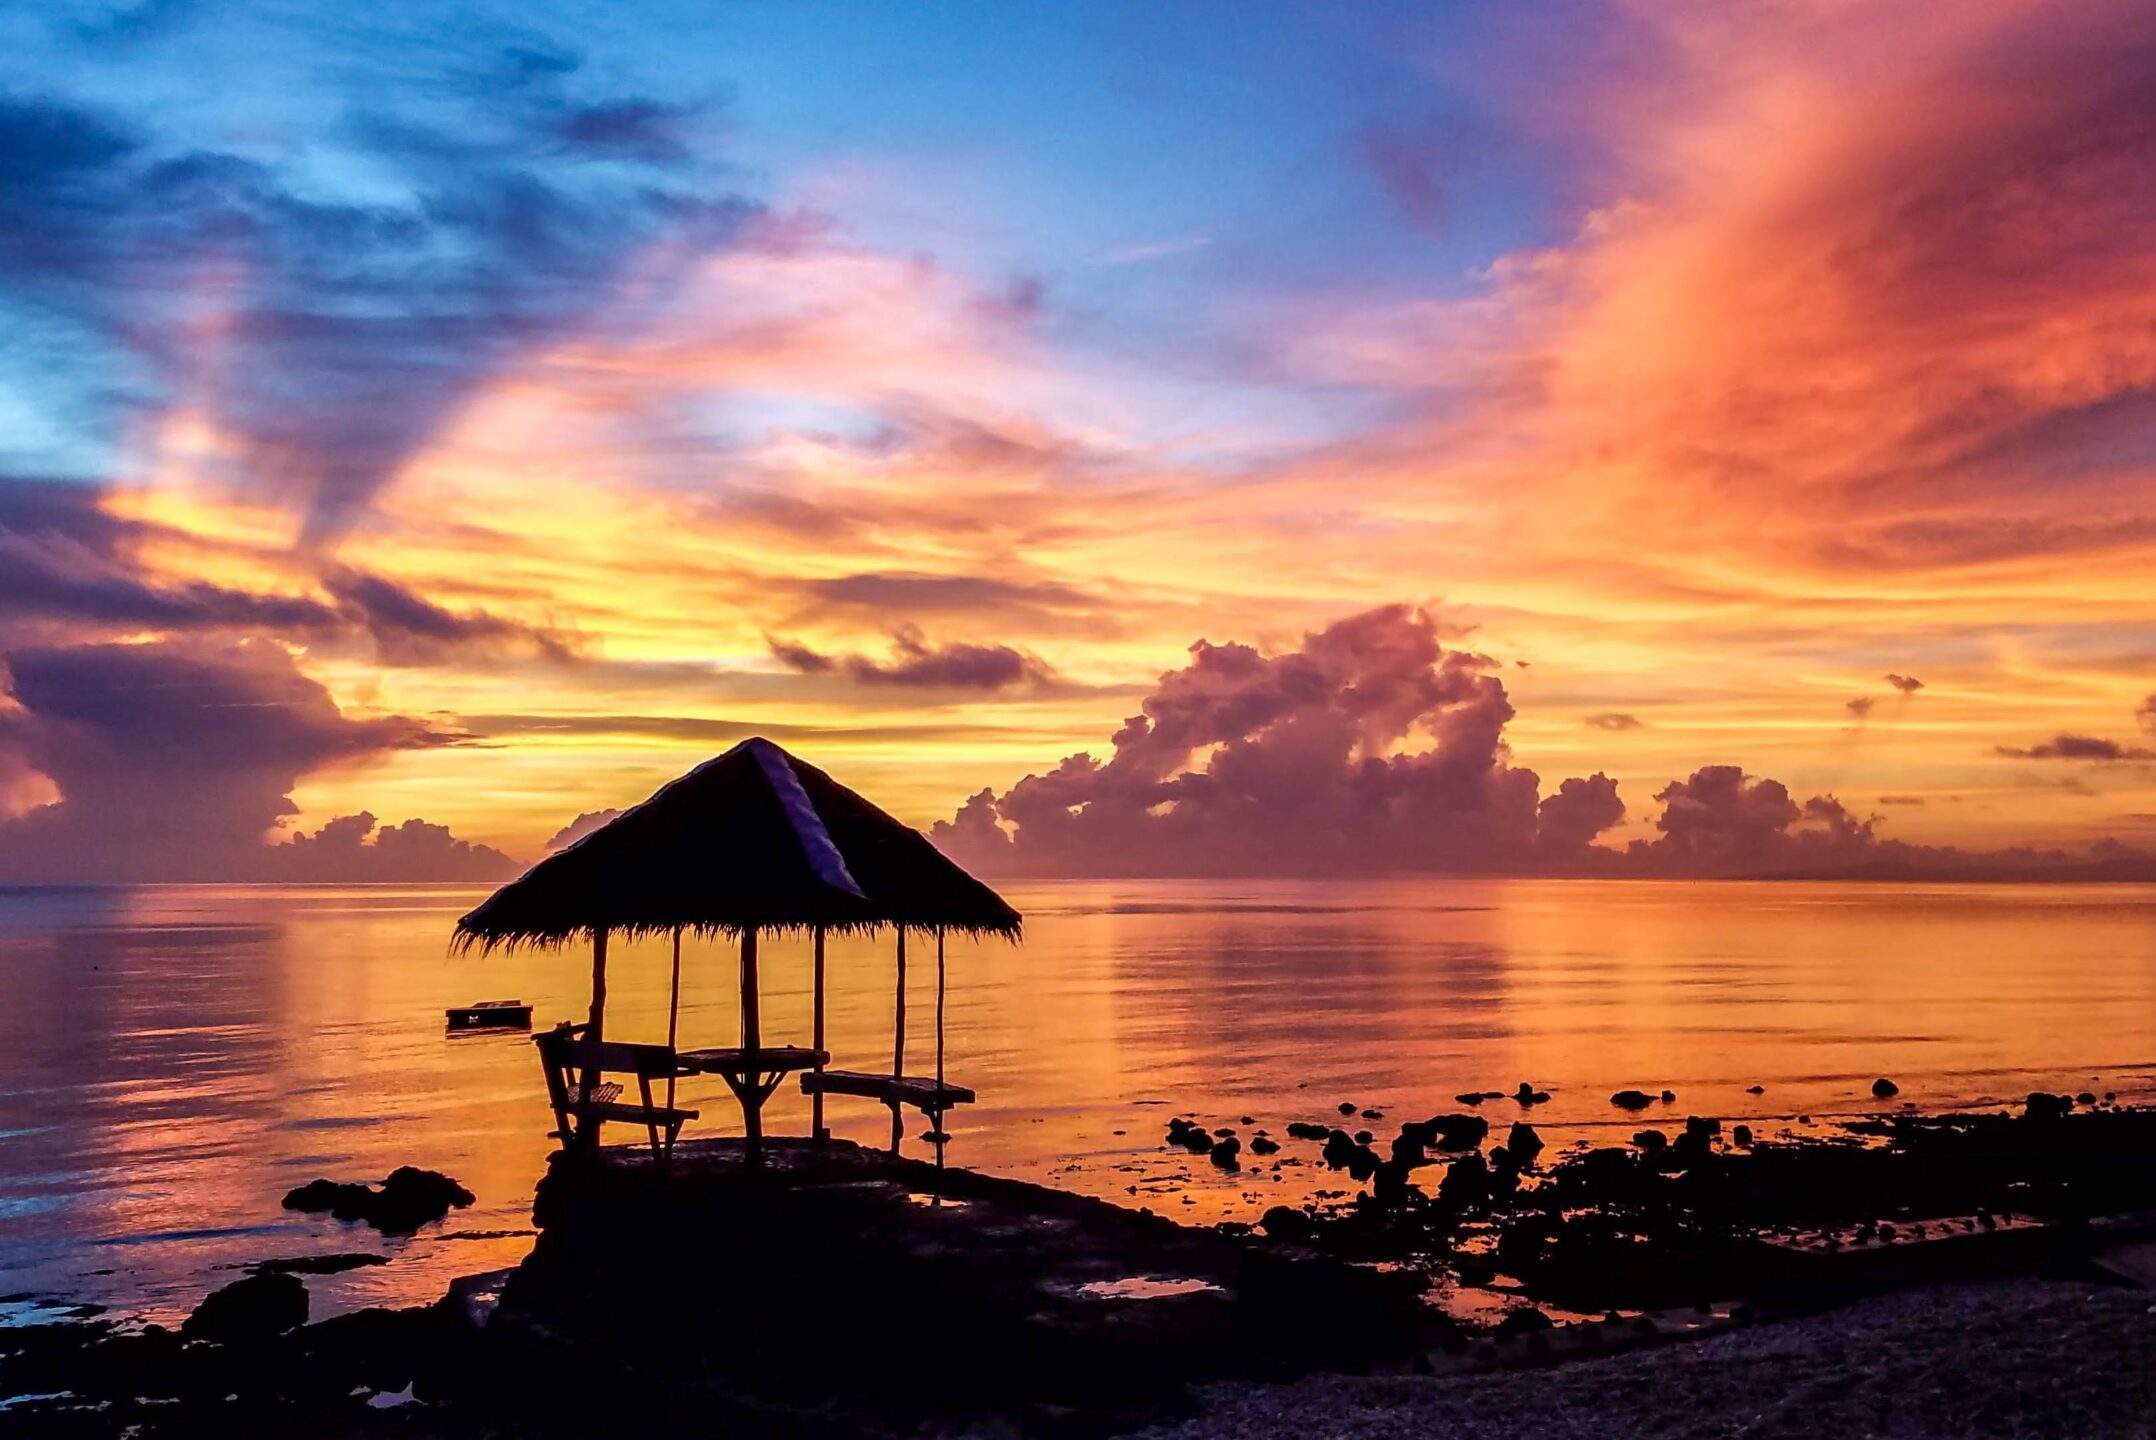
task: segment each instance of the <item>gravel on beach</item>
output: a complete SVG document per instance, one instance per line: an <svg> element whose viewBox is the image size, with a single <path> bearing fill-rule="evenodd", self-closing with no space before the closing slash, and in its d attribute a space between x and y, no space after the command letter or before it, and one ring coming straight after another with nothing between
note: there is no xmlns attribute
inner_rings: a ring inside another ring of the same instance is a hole
<svg viewBox="0 0 2156 1440"><path fill-rule="evenodd" d="M1626 1440L1630 1437L1787 1437L1791 1440L1958 1440L1962 1437L2156 1437L2156 1292L2066 1282L2029 1280L1934 1287L1875 1297L1832 1312L1757 1325L1708 1338L1546 1368L1447 1378L1318 1376L1278 1387L1206 1386L1196 1413L1177 1426L1148 1432L1155 1440L1230 1440L1234 1437L1470 1437L1474 1440Z"/></svg>

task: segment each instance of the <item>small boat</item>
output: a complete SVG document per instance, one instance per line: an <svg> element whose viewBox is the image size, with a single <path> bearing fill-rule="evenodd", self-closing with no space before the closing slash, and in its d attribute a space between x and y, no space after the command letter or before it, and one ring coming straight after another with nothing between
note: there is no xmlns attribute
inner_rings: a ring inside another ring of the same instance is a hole
<svg viewBox="0 0 2156 1440"><path fill-rule="evenodd" d="M453 1031L476 1029L504 1029L527 1030L531 1029L532 1005L518 1000L494 1000L461 1007L450 1007L445 1010L447 1029Z"/></svg>

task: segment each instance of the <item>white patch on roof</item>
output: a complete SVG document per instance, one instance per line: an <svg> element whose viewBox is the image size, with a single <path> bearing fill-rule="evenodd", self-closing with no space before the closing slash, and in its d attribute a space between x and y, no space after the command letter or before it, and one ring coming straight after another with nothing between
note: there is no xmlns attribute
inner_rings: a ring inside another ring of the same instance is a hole
<svg viewBox="0 0 2156 1440"><path fill-rule="evenodd" d="M783 752L766 740L752 739L741 743L749 748L773 788L814 872L825 884L857 898L866 899Z"/></svg>

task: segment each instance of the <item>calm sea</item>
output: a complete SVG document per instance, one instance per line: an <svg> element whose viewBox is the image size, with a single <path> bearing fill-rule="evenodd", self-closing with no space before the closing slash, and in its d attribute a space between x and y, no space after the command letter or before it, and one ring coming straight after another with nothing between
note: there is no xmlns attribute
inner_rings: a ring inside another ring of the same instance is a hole
<svg viewBox="0 0 2156 1440"><path fill-rule="evenodd" d="M1694 1113L1748 1119L1766 1135L1882 1108L1868 1089L1883 1074L1923 1108L1987 1104L2043 1087L2156 1099L2156 891L2147 888L1405 881L1366 883L1091 882L1007 887L1028 921L1024 945L953 943L948 954L948 1074L982 1096L952 1120L950 1162L1059 1184L1189 1219L1239 1218L1340 1182L1307 1163L1227 1175L1158 1143L1171 1114L1281 1134L1289 1119L1337 1121L1341 1101L1386 1112L1376 1131L1456 1106L1454 1092L1536 1085L1552 1095L1531 1117L1551 1141L1612 1140ZM442 1007L502 996L534 1002L540 1023L584 1012L587 953L451 958L449 927L481 892L447 888L176 888L0 892L0 1295L98 1301L126 1314L171 1320L251 1260L368 1249L390 1264L311 1280L317 1311L435 1299L453 1275L511 1264L528 1246L529 1199L550 1143L537 1063L524 1036L445 1037ZM445 1225L402 1241L279 1208L284 1191L313 1177L375 1179L405 1162L451 1172L479 1197ZM894 976L888 942L833 941L830 1044L841 1067L889 1064ZM668 955L654 944L616 948L611 965L610 1036L664 1039ZM733 1043L736 961L729 949L690 942L684 956L683 1046ZM807 944L780 940L764 949L764 1035L772 1042L809 1039ZM909 1070L933 1064L934 950L915 941L911 967ZM738 1113L716 1080L683 1087L703 1134L738 1133ZM865 1142L887 1134L887 1113L865 1101L832 1101L833 1128ZM1611 1109L1607 1096L1624 1086L1677 1091L1677 1103L1638 1120ZM772 1104L770 1126L799 1134L806 1106L789 1085ZM1505 1100L1482 1107L1501 1126L1520 1113Z"/></svg>

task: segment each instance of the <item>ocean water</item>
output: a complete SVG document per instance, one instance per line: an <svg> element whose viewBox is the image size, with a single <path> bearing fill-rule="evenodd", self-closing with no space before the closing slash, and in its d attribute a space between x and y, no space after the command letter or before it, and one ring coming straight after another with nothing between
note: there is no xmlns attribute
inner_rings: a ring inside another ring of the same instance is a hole
<svg viewBox="0 0 2156 1440"><path fill-rule="evenodd" d="M947 1074L982 1098L952 1117L949 1162L1052 1183L1197 1221L1245 1217L1346 1183L1313 1164L1316 1146L1288 1141L1280 1165L1228 1175L1160 1141L1172 1114L1276 1135L1297 1118L1393 1133L1399 1120L1458 1109L1455 1092L1536 1086L1552 1096L1530 1116L1550 1143L1619 1143L1636 1128L1699 1114L1801 1133L1907 1102L1929 1109L2006 1103L2038 1087L2156 1099L2156 888L1506 881L1092 882L1006 886L1028 921L1024 944L953 942L947 952ZM524 1035L445 1036L443 1007L504 996L533 1002L539 1024L584 1014L588 952L451 957L450 925L482 892L444 886L0 891L0 1292L17 1313L43 1299L81 1300L168 1322L253 1260L371 1250L389 1264L309 1280L317 1312L434 1300L453 1276L512 1263L528 1247L529 1199L552 1143L536 1058ZM449 1171L478 1195L474 1206L407 1240L280 1208L283 1192L314 1177L375 1180L402 1163ZM837 1066L874 1069L891 1059L894 967L888 940L832 940L829 1036ZM607 1030L615 1039L664 1039L669 955L658 942L614 948ZM681 1045L732 1044L736 1036L736 958L726 946L686 944ZM773 1043L810 1038L807 942L775 939L763 947L764 1036ZM935 979L932 941L910 945L908 1071L933 1068ZM739 1112L716 1079L682 1086L703 1117L688 1135L738 1134ZM888 1136L888 1113L867 1101L833 1099L827 1118L839 1135L874 1143ZM789 1083L766 1112L769 1130L802 1134L807 1104ZM1638 1118L1613 1109L1609 1094L1628 1085L1679 1096ZM1508 1099L1481 1107L1500 1130L1523 1112ZM1384 1111L1383 1121L1342 1121L1339 1104ZM1881 1074L1902 1087L1894 1102L1870 1096Z"/></svg>

